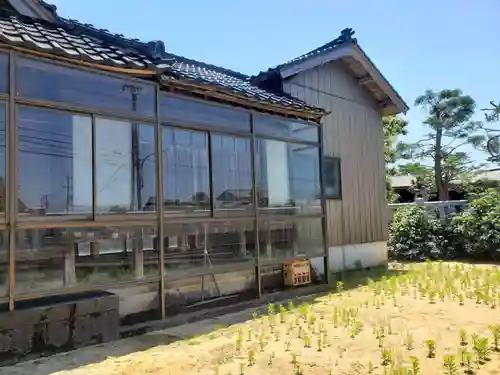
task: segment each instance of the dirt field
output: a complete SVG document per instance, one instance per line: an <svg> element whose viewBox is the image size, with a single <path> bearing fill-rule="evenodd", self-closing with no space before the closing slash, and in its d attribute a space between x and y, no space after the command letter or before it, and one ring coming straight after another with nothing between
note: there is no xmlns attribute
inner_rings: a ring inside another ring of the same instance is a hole
<svg viewBox="0 0 500 375"><path fill-rule="evenodd" d="M101 362L60 372L61 360L55 357L43 360L44 374L73 375L137 375L141 374L184 375L198 374L237 375L278 374L282 375L311 374L423 374L464 374L469 370L478 374L500 374L500 353L494 345L500 346L500 284L500 267L454 264L431 263L398 268L392 274L377 281L368 280L364 286L349 289L341 283L337 283L337 290L313 303L294 306L269 305L269 315L255 316L249 321L227 327L220 327L210 333L118 357L109 356ZM29 366L0 369L0 374L42 373L36 369L38 362ZM64 357L64 361L76 361L81 350ZM52 361L54 365L54 372L47 371Z"/></svg>

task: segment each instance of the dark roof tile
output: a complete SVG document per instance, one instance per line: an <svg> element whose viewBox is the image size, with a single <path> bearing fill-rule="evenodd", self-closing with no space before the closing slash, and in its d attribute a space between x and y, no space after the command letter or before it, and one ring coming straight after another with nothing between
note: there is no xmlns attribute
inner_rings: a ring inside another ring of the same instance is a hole
<svg viewBox="0 0 500 375"><path fill-rule="evenodd" d="M222 91L232 92L246 97L253 101L257 100L304 111L322 113L322 110L308 105L304 102L284 94L280 95L267 91L252 83L250 77L241 73L204 63L165 52L165 45L160 40L147 43L141 42L136 39L126 39L122 34L112 34L107 30L59 17L60 23L58 24L0 11L0 39L8 44L25 47L47 53L64 56L97 64L140 69L152 69L166 74L162 79L183 79L217 87ZM55 14L55 9L45 3L46 8Z"/></svg>

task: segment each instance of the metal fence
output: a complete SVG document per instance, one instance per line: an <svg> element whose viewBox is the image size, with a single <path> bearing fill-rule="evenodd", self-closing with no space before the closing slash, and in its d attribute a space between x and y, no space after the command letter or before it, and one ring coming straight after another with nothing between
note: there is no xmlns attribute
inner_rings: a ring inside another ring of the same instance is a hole
<svg viewBox="0 0 500 375"><path fill-rule="evenodd" d="M395 211L403 207L406 207L414 205L420 205L424 207L430 215L434 215L439 218L444 219L451 215L462 211L466 208L468 204L468 200L456 200L452 201L418 201L411 203L398 203L388 204L387 211L387 216L389 224L392 221Z"/></svg>

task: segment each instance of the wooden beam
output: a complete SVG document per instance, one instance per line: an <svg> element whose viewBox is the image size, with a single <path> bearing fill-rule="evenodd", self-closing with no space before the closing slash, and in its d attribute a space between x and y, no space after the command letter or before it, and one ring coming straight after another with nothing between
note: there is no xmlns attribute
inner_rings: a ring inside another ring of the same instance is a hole
<svg viewBox="0 0 500 375"><path fill-rule="evenodd" d="M367 75L358 79L358 83L362 86L363 86L369 83L374 82L373 76Z"/></svg>

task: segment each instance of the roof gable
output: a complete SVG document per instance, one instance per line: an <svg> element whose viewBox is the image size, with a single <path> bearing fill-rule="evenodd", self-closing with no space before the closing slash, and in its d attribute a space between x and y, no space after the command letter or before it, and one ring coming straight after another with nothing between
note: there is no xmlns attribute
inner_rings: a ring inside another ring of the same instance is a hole
<svg viewBox="0 0 500 375"><path fill-rule="evenodd" d="M342 30L340 36L335 39L296 58L270 69L266 72L262 72L254 78L254 82L259 82L262 86L278 72L282 79L286 79L307 70L314 68L332 61L342 61L346 66L351 74L357 78L360 85L366 88L376 101L383 115L391 115L407 111L409 107L386 79L361 48L354 37L354 31L349 28Z"/></svg>

